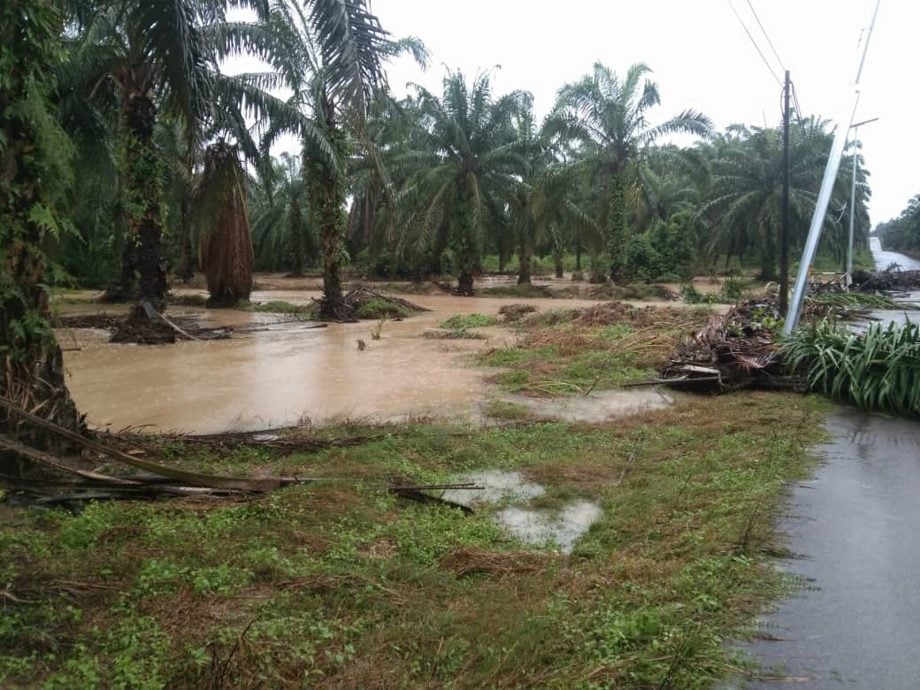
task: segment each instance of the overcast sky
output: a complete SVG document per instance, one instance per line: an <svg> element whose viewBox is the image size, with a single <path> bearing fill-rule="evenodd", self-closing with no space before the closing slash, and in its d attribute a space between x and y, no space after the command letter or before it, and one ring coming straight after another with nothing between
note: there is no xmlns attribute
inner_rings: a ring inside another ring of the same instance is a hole
<svg viewBox="0 0 920 690"><path fill-rule="evenodd" d="M646 62L653 70L663 100L655 115L662 120L686 108L701 110L720 128L733 123L778 125L780 118L781 88L753 47L726 0L637 0L630 2L571 0L560 2L529 0L372 0L372 9L395 37L414 35L424 40L433 58L426 74L407 59L392 63L387 71L393 91L403 95L407 81L420 83L439 94L445 66L473 75L481 69L494 69L494 92L524 89L533 92L538 115L545 115L552 106L558 87L585 74L598 59L622 74L634 62ZM860 131L873 192L871 213L874 224L898 214L911 196L919 192L917 123L920 118L920 102L915 71L920 62L920 42L915 39L920 20L920 4L914 0L883 0L863 76L862 93L857 119L882 118ZM850 96L857 65L857 46L862 30L868 26L875 0L751 0L794 82L803 112L838 120ZM732 1L781 78L781 71L754 21L746 0Z"/></svg>

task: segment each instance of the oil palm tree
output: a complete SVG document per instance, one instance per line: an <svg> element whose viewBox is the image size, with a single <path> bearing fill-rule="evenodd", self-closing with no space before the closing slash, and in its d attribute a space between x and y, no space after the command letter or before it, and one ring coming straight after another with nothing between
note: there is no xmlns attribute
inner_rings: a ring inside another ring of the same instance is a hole
<svg viewBox="0 0 920 690"><path fill-rule="evenodd" d="M163 223L159 157L154 137L159 112L165 108L193 134L209 93L209 74L214 71L211 52L203 37L201 26L223 10L223 3L216 0L165 0L161 2L146 2L142 0L118 0L106 3L88 3L95 10L80 28L80 36L73 52L71 70L77 85L89 90L112 89L117 94L121 109L124 190L128 212L128 250L124 255L127 263L135 263L139 277L138 301L162 310L165 305L167 288L162 246ZM142 318L144 311L137 309L137 318Z"/></svg>
<svg viewBox="0 0 920 690"><path fill-rule="evenodd" d="M71 430L78 430L81 422L66 385L61 352L49 323L48 293L45 284L46 259L44 249L48 238L60 234L62 223L55 206L70 178L70 143L57 121L50 101L56 69L62 55L60 29L62 20L49 0L7 0L0 5L0 83L0 400L8 401ZM0 432L8 433L19 425L5 404L0 405ZM47 440L36 434L30 441L40 443Z"/></svg>
<svg viewBox="0 0 920 690"><path fill-rule="evenodd" d="M496 99L492 95L489 74L481 73L468 85L461 72L449 72L443 81L443 96L439 98L421 87L417 87L418 130L411 142L413 149L400 152L399 157L413 162L415 171L408 179L402 194L406 232L402 241L425 246L443 246L445 238L452 251L458 276L458 294L472 296L474 275L478 269L485 233L500 222L505 206L511 202L526 164L514 127L513 116L526 106L530 94L516 91Z"/></svg>
<svg viewBox="0 0 920 690"><path fill-rule="evenodd" d="M710 251L728 256L755 253L759 256L763 280L773 279L777 268L783 172L781 134L778 130L732 126L726 134L717 138L709 148L712 156L712 194L700 209L701 215L708 218L711 226ZM790 155L790 210L791 226L790 243L792 247L801 246L814 206L821 180L820 175L830 149L831 136L822 120L810 119L794 125ZM842 175L841 180L836 186L830 207L841 209L840 213L827 215L826 226L831 230L838 226L849 195L849 186ZM827 232L826 241L833 242L839 233Z"/></svg>
<svg viewBox="0 0 920 690"><path fill-rule="evenodd" d="M660 102L657 85L647 77L651 70L642 63L632 65L622 79L602 63L596 63L592 72L579 81L563 86L558 95L556 106L548 121L548 132L578 143L581 155L592 164L592 173L602 190L598 213L598 224L603 230L611 279L620 280L625 274L623 251L628 229L628 187L637 174L636 165L655 142L667 135L685 133L707 137L712 129L709 119L696 111L686 110L658 125L652 125L648 119L649 111Z"/></svg>
<svg viewBox="0 0 920 690"><path fill-rule="evenodd" d="M583 172L580 164L561 162L548 137L536 127L530 100L524 99L522 108L515 117L519 149L525 164L509 206L518 252L519 266L517 284L531 284L531 262L536 245L550 246L555 260L557 277L562 277L562 255L566 245L570 244L576 234L593 229L594 223L576 202L579 178Z"/></svg>
<svg viewBox="0 0 920 690"><path fill-rule="evenodd" d="M303 147L303 171L307 203L320 237L324 287L319 312L321 318L336 320L351 317L344 301L340 266L345 258L346 203L348 188L348 160L354 148L374 149L365 133L365 123L374 94L384 86L383 59L396 51L396 43L390 40L377 19L369 10L367 0L305 0L302 7L296 0L286 0L273 5L273 27L279 47L268 60L284 75L293 94L289 102L304 114L305 120L293 126L272 126L262 145L267 146L279 133L294 129L301 138Z"/></svg>

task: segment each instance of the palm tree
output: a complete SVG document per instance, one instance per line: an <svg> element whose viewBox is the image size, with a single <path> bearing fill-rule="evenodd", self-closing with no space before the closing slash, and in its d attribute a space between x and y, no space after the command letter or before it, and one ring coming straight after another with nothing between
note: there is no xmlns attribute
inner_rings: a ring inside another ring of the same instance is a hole
<svg viewBox="0 0 920 690"><path fill-rule="evenodd" d="M73 56L73 69L79 73L85 89L112 88L117 94L121 104L123 164L129 235L129 258L134 248L139 282L139 305L146 303L159 310L165 306L167 288L162 246L162 197L160 181L160 161L154 137L159 111L164 107L192 133L196 129L209 89L212 56L201 32L201 25L223 10L222 3L191 0L169 0L162 2L146 2L142 0L120 0L94 5L96 11L82 28L80 39ZM137 308L134 317L144 318L144 310Z"/></svg>
<svg viewBox="0 0 920 690"><path fill-rule="evenodd" d="M294 129L303 141L303 169L307 203L320 235L324 289L319 311L320 318L337 320L351 317L344 301L340 268L345 257L346 201L348 188L347 163L353 148L373 149L365 133L365 124L373 95L386 84L382 68L384 58L395 53L397 44L389 40L376 17L369 12L367 0L305 0L303 8L294 0L275 3L273 28L280 48L268 59L285 77L294 93L289 103L304 111L305 119L292 126L274 125L262 145L267 145L276 134Z"/></svg>
<svg viewBox="0 0 920 690"><path fill-rule="evenodd" d="M287 153L282 153L279 159L268 159L256 169L256 174L249 183L252 230L255 246L255 264L258 269L275 271L282 267L288 270L293 277L302 277L307 266L315 260L318 252L305 192L302 170L298 158Z"/></svg>
<svg viewBox="0 0 920 690"><path fill-rule="evenodd" d="M499 223L505 207L514 197L519 178L526 166L514 128L513 115L524 108L530 94L515 92L493 100L488 73L479 74L470 87L460 72L450 72L443 81L443 95L440 99L418 86L419 130L411 143L418 148L401 152L400 158L411 161L417 171L408 178L402 197L407 233L403 241L430 247L442 247L446 238L452 251L458 275L458 294L473 295L473 277L479 266L484 234Z"/></svg>
<svg viewBox="0 0 920 690"><path fill-rule="evenodd" d="M746 252L755 251L760 259L762 280L774 279L777 264L783 173L781 134L778 130L732 126L726 135L716 138L708 148L712 161L712 190L708 200L700 207L700 214L710 221L712 232L709 243L711 253L742 257ZM820 176L830 148L830 136L823 121L810 119L796 124L793 129L790 156L790 189L791 247L802 246L821 180ZM845 209L849 194L849 187L843 174L832 199L831 208ZM842 213L830 213L825 220L828 230L838 226ZM825 233L826 242L834 242L840 233Z"/></svg>
<svg viewBox="0 0 920 690"><path fill-rule="evenodd" d="M0 5L0 61L4 66L0 81L0 258L0 402L0 432L14 432L18 422L4 403L8 401L71 430L79 430L81 423L65 382L62 355L50 327L48 297L44 282L46 259L43 249L48 238L60 233L61 221L54 206L70 178L70 143L56 119L48 98L54 86L53 78L62 54L60 36L61 18L48 0L7 0ZM37 433L29 440L40 443L46 439Z"/></svg>
<svg viewBox="0 0 920 690"><path fill-rule="evenodd" d="M518 249L519 268L517 281L518 285L531 283L531 264L535 245L550 245L555 260L557 277L562 277L562 255L567 244L571 243L574 230L593 230L594 223L575 202L582 166L560 161L547 136L536 129L530 100L526 99L515 119L520 152L526 164L509 206L511 213L511 221Z"/></svg>
<svg viewBox="0 0 920 690"><path fill-rule="evenodd" d="M582 156L592 163L594 177L603 189L598 212L598 225L603 229L611 278L618 281L626 275L623 251L628 230L627 197L630 180L636 177L636 165L655 142L667 135L679 133L708 136L711 130L710 120L696 111L687 110L661 124L652 126L648 119L648 111L660 102L657 85L645 77L651 70L644 64L632 64L623 80L602 63L596 63L592 72L577 82L565 85L559 92L556 105L548 123L548 131L577 143Z"/></svg>

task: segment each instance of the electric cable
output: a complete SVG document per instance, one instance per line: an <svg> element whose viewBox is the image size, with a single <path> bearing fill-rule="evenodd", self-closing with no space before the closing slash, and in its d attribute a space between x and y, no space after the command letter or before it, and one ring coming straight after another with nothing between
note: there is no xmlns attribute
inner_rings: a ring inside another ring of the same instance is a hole
<svg viewBox="0 0 920 690"><path fill-rule="evenodd" d="M745 33L751 42L758 54L773 77L777 82L782 85L782 82L769 62L755 39L744 22L731 0L727 1L735 16L741 25Z"/></svg>

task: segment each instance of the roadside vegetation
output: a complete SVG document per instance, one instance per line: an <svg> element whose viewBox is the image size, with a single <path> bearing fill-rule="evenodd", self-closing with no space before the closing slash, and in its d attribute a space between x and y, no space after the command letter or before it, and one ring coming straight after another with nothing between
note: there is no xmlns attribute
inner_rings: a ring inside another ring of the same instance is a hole
<svg viewBox="0 0 920 690"><path fill-rule="evenodd" d="M818 438L824 406L816 399L756 393L688 401L606 427L543 423L475 429L423 425L325 431L326 437L371 436L370 441L304 454L260 448L194 452L169 445L157 449L185 469L228 473L260 471L329 480L285 489L261 498L216 504L197 500L89 504L84 510L2 508L4 613L0 636L0 682L5 686L82 687L270 686L367 687L419 686L705 687L738 668L722 641L743 633L767 599L782 591L783 583L766 558L780 550L771 519L784 487L811 467L806 448ZM536 504L546 510L574 496L599 503L604 513L566 558L551 546L527 546L498 527L488 506L469 516L454 508L403 501L383 491L392 477L428 482L446 481L477 469L513 469L547 488Z"/></svg>

